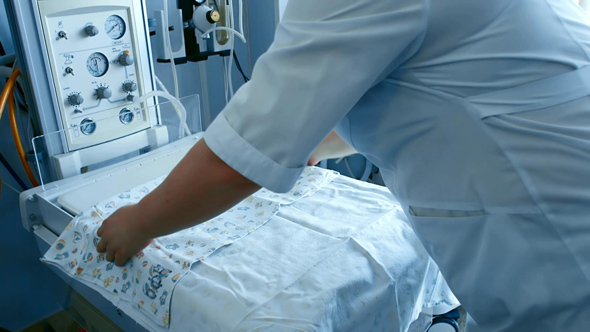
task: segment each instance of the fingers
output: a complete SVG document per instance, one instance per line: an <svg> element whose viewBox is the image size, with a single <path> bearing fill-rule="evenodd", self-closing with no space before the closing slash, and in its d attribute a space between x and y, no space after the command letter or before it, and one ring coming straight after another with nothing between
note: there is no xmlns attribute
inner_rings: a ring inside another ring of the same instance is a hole
<svg viewBox="0 0 590 332"><path fill-rule="evenodd" d="M97 231L97 235L100 237L102 237L103 230L103 226L101 225L98 229Z"/></svg>
<svg viewBox="0 0 590 332"><path fill-rule="evenodd" d="M115 250L107 247L106 253L107 252L106 256L106 260L109 261L113 261L115 258Z"/></svg>
<svg viewBox="0 0 590 332"><path fill-rule="evenodd" d="M122 253L119 249L119 253L114 249L109 250L109 249L105 240L101 239L97 246L97 251L102 253L106 251L106 260L110 262L115 261L116 266L123 266L126 262L128 259L128 257Z"/></svg>
<svg viewBox="0 0 590 332"><path fill-rule="evenodd" d="M105 240L101 238L101 239L97 245L96 248L99 253L100 251L100 253L105 251L107 246L106 240Z"/></svg>
<svg viewBox="0 0 590 332"><path fill-rule="evenodd" d="M128 258L124 255L121 253L117 253L115 256L115 265L119 266L123 266L126 262Z"/></svg>

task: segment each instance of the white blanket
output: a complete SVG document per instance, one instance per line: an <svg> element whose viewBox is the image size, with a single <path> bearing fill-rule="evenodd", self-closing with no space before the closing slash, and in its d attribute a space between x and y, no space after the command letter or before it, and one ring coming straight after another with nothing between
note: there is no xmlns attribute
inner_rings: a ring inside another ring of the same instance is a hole
<svg viewBox="0 0 590 332"><path fill-rule="evenodd" d="M424 331L430 322L430 316L420 314L424 309L444 305L454 307L460 305L412 230L405 216L386 188L339 176L313 195L282 208L273 219L248 237L216 252L193 266L177 286L172 302L171 330L178 331L401 331Z"/></svg>
<svg viewBox="0 0 590 332"><path fill-rule="evenodd" d="M292 192L282 195L261 191L222 216L191 230L158 239L155 244L121 268L110 266L95 251L92 227L123 203L120 199L140 199L151 187L140 187L87 211L86 223L79 223L85 216L79 216L61 236L44 258L61 267L65 272L95 289L150 331L182 330L217 331L240 330L396 330L405 331L424 308L442 303L457 305L457 301L448 290L436 267L425 252L386 189L341 177L320 169L308 168ZM428 321L414 322L418 330L423 330ZM179 255L191 253L190 258L179 260ZM57 257L70 250L68 259ZM69 263L75 255L77 266ZM72 248L72 242L77 242L79 247ZM265 211L258 217L254 211ZM89 252L97 258L89 260Z"/></svg>

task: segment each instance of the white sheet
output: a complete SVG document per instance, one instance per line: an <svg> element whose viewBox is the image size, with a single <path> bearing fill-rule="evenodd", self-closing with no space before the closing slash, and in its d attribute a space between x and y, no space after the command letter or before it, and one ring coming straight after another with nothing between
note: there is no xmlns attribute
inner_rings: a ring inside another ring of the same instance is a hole
<svg viewBox="0 0 590 332"><path fill-rule="evenodd" d="M108 263L93 251L92 227L96 227L102 218L99 214L85 212L76 218L46 254L46 260L61 267L73 277L95 289L144 327L151 331L172 331L290 331L294 330L317 331L349 330L360 331L424 331L429 323L429 314L419 315L424 309L444 305L452 307L459 305L435 266L419 242L399 207L385 188L353 180L314 168L308 168L292 192L281 195L263 191L257 193L258 199L275 200L281 207L272 209L275 214L267 223L261 222L238 241L231 241L201 257L202 261L182 265L180 272L168 264L167 256L157 257L159 250L177 250L163 243L152 250L148 250L121 269ZM139 187L99 204L104 218L108 211L143 197L151 186ZM161 277L162 285L154 301L143 299L141 288L153 274L150 265L156 264L170 270ZM203 241L186 241L185 234L178 234L187 246ZM164 283L171 280L174 285L164 290ZM76 258L74 266L66 264ZM134 269L150 269L140 273ZM102 287L107 277L110 282Z"/></svg>
<svg viewBox="0 0 590 332"><path fill-rule="evenodd" d="M424 331L428 323L428 315L413 323L423 309L443 304L455 307L459 304L440 275L437 267L422 247L401 211L385 188L338 176L334 181L312 196L288 206L283 206L272 220L247 237L215 252L204 260L194 264L190 271L179 281L171 301L170 331L293 331L298 329L308 331L408 331Z"/></svg>

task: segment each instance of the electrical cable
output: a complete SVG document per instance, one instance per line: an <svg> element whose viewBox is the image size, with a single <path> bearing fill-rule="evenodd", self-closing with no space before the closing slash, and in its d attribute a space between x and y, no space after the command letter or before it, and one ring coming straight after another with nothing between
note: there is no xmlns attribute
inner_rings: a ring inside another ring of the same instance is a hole
<svg viewBox="0 0 590 332"><path fill-rule="evenodd" d="M22 74L16 79L12 94L15 101L16 114L18 122L18 126L21 128L25 128L22 121L22 110L25 109L27 116L27 122L33 120L28 110L28 105L24 96L24 92L22 89L20 84L22 79ZM31 137L30 131L27 129L26 138L26 148L31 150L32 146L32 142L27 138ZM12 66L12 70L16 69L17 64L15 60ZM24 104L24 108L20 106ZM29 126L26 127L29 128L31 127Z"/></svg>
<svg viewBox="0 0 590 332"><path fill-rule="evenodd" d="M27 175L33 186L36 187L39 185L26 159L26 156L22 146L16 122L16 118L14 102L14 90L16 80L21 73L20 68L15 68L0 96L0 107L3 109L6 103L8 104L10 122L14 141L19 157ZM0 110L0 119L1 117L1 109ZM10 96L11 92L13 96Z"/></svg>
<svg viewBox="0 0 590 332"><path fill-rule="evenodd" d="M14 89L13 87L13 96L15 103L14 102L16 117L17 123L19 128L24 129L25 127L23 124L23 115L22 117L23 112L20 106L20 104L16 97L17 95L16 84ZM24 136L26 137L25 142L27 143L29 142L28 138L31 136ZM23 148L28 150L29 148L28 143L25 147L24 145ZM17 78L17 82L18 84L18 80Z"/></svg>
<svg viewBox="0 0 590 332"><path fill-rule="evenodd" d="M164 36L169 55L172 71L174 86L175 97L179 100L179 91L178 80L173 52L171 45L169 30L168 11L168 0L163 0L164 8L164 23L165 27L164 31L168 32Z"/></svg>
<svg viewBox="0 0 590 332"><path fill-rule="evenodd" d="M16 194L19 195L22 193L19 191L18 190L7 183L5 182L1 182L1 185L3 185L7 187Z"/></svg>
<svg viewBox="0 0 590 332"><path fill-rule="evenodd" d="M235 52L234 52L233 56L236 64L236 66L238 70L241 74L245 82L247 82L250 80L246 75L243 70L241 66L238 58Z"/></svg>
<svg viewBox="0 0 590 332"><path fill-rule="evenodd" d="M9 77L9 79L5 86L0 95L0 120L2 117L3 111L5 107L10 93L18 75L15 75L15 74L14 70Z"/></svg>
<svg viewBox="0 0 590 332"><path fill-rule="evenodd" d="M14 169L1 153L0 154L0 162L8 171L18 184L21 188L24 191L28 189L27 185L24 182L18 175Z"/></svg>

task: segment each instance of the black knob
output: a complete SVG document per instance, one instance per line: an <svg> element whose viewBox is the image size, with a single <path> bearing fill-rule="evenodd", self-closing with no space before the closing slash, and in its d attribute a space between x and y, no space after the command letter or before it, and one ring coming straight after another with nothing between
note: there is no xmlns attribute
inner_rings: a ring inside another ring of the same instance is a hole
<svg viewBox="0 0 590 332"><path fill-rule="evenodd" d="M85 31L88 36L93 37L91 36L95 36L99 33L99 29L95 26L93 25L89 25L85 27Z"/></svg>
<svg viewBox="0 0 590 332"><path fill-rule="evenodd" d="M83 97L80 94L76 93L71 95L67 98L69 104L73 106L77 106L83 103L84 101Z"/></svg>
<svg viewBox="0 0 590 332"><path fill-rule="evenodd" d="M119 63L123 65L124 66L132 65L134 62L134 60L132 56L126 52L125 52L121 54L118 59Z"/></svg>
<svg viewBox="0 0 590 332"><path fill-rule="evenodd" d="M107 99L111 97L112 95L112 91L107 87L100 87L96 89L96 92L98 99Z"/></svg>
<svg viewBox="0 0 590 332"><path fill-rule="evenodd" d="M137 90L137 84L134 82L125 82L122 87L125 92L133 92Z"/></svg>

